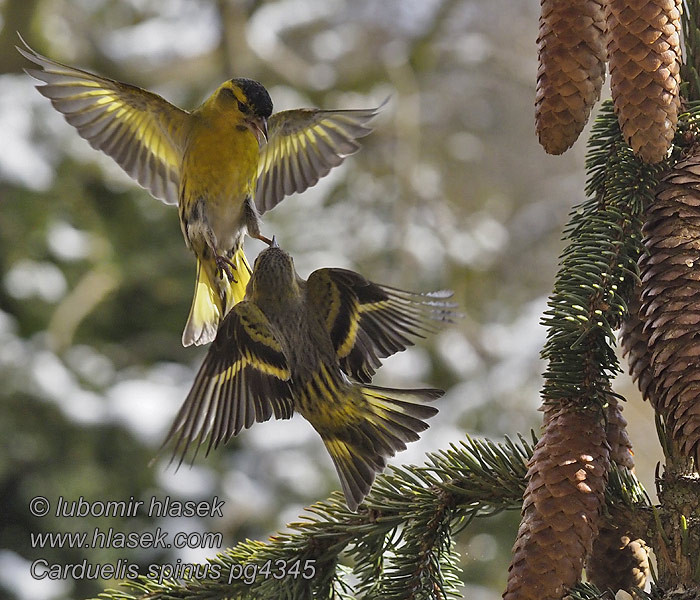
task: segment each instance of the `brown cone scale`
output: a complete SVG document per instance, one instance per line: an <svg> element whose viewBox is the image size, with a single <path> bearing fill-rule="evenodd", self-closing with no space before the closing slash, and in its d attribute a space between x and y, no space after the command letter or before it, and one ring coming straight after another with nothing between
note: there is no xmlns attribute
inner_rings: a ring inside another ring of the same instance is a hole
<svg viewBox="0 0 700 600"><path fill-rule="evenodd" d="M664 180L648 213L643 231L646 251L639 260L643 285L641 314L649 350L649 366L654 382L657 409L665 419L667 428L681 453L694 459L697 467L700 463L700 156L692 156L678 163Z"/></svg>
<svg viewBox="0 0 700 600"><path fill-rule="evenodd" d="M622 325L620 337L623 356L627 358L629 367L629 372L634 382L636 382L643 398L649 401L654 408L658 405L651 366L651 355L649 349L649 332L644 327L643 317L640 313L641 305L641 286L637 286L634 290L628 306L628 313Z"/></svg>
<svg viewBox="0 0 700 600"><path fill-rule="evenodd" d="M607 23L609 68L613 101L623 135L635 153L646 163L655 163L663 160L672 142L678 120L681 58L680 38L681 20L681 0L610 0L607 4L606 19Z"/></svg>
<svg viewBox="0 0 700 600"><path fill-rule="evenodd" d="M631 470L634 469L634 463L632 447L627 431L627 422L622 413L622 408L619 402L615 397L611 396L606 412L607 423L606 430L607 440L610 447L610 460L619 466L627 468Z"/></svg>
<svg viewBox="0 0 700 600"><path fill-rule="evenodd" d="M536 131L541 145L549 154L561 154L575 142L587 121L593 106L598 99L605 76L606 47L605 34L605 18L602 0L541 0L541 11L538 44L539 65L537 79L536 106Z"/></svg>
<svg viewBox="0 0 700 600"><path fill-rule="evenodd" d="M605 422L598 408L578 410L565 406L549 409L545 416L545 431L536 446L528 468L528 483L524 497L522 518L509 569L507 588L503 596L505 600L558 600L581 576L585 558L589 555L598 532L598 522L604 501L604 494L610 462Z"/></svg>
<svg viewBox="0 0 700 600"><path fill-rule="evenodd" d="M635 537L633 533L620 522L625 520L622 511L616 511L614 519L606 519L600 528L598 536L594 543L592 553L588 560L586 567L586 574L589 581L593 583L602 591L610 589L614 592L620 589L627 590L634 588L643 588L650 573L648 549L644 540Z"/></svg>

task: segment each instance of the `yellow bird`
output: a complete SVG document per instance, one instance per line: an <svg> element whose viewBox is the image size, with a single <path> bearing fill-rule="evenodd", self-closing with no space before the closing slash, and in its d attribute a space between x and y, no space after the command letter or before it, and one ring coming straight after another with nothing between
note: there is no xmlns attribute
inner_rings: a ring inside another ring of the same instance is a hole
<svg viewBox="0 0 700 600"><path fill-rule="evenodd" d="M259 254L244 300L233 307L224 320L163 445L174 440L174 453L182 461L191 448L197 449L208 439L207 453L242 430L272 417L289 419L296 410L318 431L336 467L349 509L356 510L389 457L406 448L406 443L417 440L420 432L429 427L424 421L438 411L425 403L444 395L439 389L394 389L368 385L381 359L412 345L414 339L434 330L457 315L446 301L451 291L418 294L372 283L353 271L330 268L315 270L306 281L297 276L292 258L278 247L273 237L272 246Z"/></svg>
<svg viewBox="0 0 700 600"><path fill-rule="evenodd" d="M256 81L239 77L225 82L193 112L184 111L152 92L56 62L32 50L22 39L26 49L17 48L22 55L42 68L26 72L44 84L36 87L93 147L113 158L133 179L167 204L178 204L181 227L187 246L195 253L198 262L194 297L182 340L184 346L204 344L214 340L220 321L243 296L251 273L242 248L244 233L270 243L260 232L258 215L276 206L286 195L306 190L360 147L356 140L372 131L367 125L381 108L353 110L294 109L272 114L273 105L267 90Z"/></svg>

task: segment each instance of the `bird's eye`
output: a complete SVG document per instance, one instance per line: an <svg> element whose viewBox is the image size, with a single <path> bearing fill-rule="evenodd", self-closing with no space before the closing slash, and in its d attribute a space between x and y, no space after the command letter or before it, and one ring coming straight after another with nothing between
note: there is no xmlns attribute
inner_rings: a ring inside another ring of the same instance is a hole
<svg viewBox="0 0 700 600"><path fill-rule="evenodd" d="M242 103L240 100L237 100L238 104L239 111L244 114L249 114L251 111L250 107L246 104Z"/></svg>
<svg viewBox="0 0 700 600"><path fill-rule="evenodd" d="M231 88L225 87L220 91L229 99L234 100L237 104L239 111L244 114L250 114L251 110L249 106L245 103L240 101Z"/></svg>

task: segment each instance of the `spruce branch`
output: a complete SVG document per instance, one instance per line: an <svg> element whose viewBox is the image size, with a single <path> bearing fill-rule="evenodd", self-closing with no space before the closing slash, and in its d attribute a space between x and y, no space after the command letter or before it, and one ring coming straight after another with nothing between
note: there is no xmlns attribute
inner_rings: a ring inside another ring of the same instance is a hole
<svg viewBox="0 0 700 600"><path fill-rule="evenodd" d="M633 471L624 467L613 465L610 472L606 488L606 502L608 506L614 506L621 509L628 509L632 510L641 509L647 509L652 506L652 502L643 486Z"/></svg>
<svg viewBox="0 0 700 600"><path fill-rule="evenodd" d="M472 518L488 516L502 510L519 508L524 488L526 467L537 441L533 434L531 442L520 436L516 441L507 438L503 443L468 438L445 449L428 455L425 464L394 467L390 473L379 476L372 491L358 514L348 511L340 494L334 494L328 499L314 504L300 520L288 526L288 531L273 536L266 542L245 540L208 561L212 565L220 565L222 576L215 579L167 580L161 583L144 577L123 583L123 589L106 591L99 597L106 600L211 600L227 598L341 598L345 597L432 598L450 598L458 594L459 578L453 538ZM257 565L260 570L270 560L273 570L277 560L291 566L296 560L313 562L316 571L313 579L258 577L251 585L240 579L227 582L232 565ZM646 495L633 474L626 470L613 470L607 497L611 503L633 510L646 504ZM353 563L351 570L340 561Z"/></svg>
<svg viewBox="0 0 700 600"><path fill-rule="evenodd" d="M641 221L644 207L651 201L661 167L646 165L636 158L623 139L610 102L605 102L593 128L586 164L588 175L586 191L589 198L574 209L565 231L569 244L562 255L559 270L543 321L548 328L548 338L541 356L549 360L542 394L546 403L568 402L575 401L581 406L594 403L604 407L611 394L610 380L620 369L614 350L615 332L626 313L631 290L638 279L637 260L641 252Z"/></svg>
<svg viewBox="0 0 700 600"><path fill-rule="evenodd" d="M208 561L220 567L221 576L217 578L158 582L144 577L125 582L123 590L107 590L99 597L111 600L198 600L237 597L273 598L342 597L351 589L340 561L343 555L354 561L353 575L358 579L353 592L392 598L422 597L443 599L455 596L459 585L457 559L452 540L453 533L472 518L520 507L527 461L532 453L532 444L520 436L517 442L509 439L500 444L485 440L468 439L439 452L429 454L426 464L394 467L391 472L378 477L370 494L358 513L349 512L339 493L311 506L301 520L288 526L288 531L271 537L268 542L245 540ZM314 578L286 577L280 579L259 576L252 584L237 578L229 583L228 576L234 565L255 565L261 569L269 562L289 565L311 561L315 571Z"/></svg>
<svg viewBox="0 0 700 600"><path fill-rule="evenodd" d="M610 101L603 106L592 132L587 160L587 200L574 209L564 233L569 243L561 256L560 266L543 320L549 331L542 355L548 361L542 393L545 413L544 433L529 464L520 528L516 537L505 596L505 600L536 600L561 598L580 578L585 559L591 554L605 508L605 491L614 460L632 466L631 457L624 454L629 442L623 434L624 420L612 410L620 397L612 391L611 379L620 369L615 352L615 330L621 326L635 284L640 281L636 263L641 252L642 214L654 195L661 166L646 166L624 141ZM618 419L617 426L607 420ZM611 457L611 440L615 455Z"/></svg>

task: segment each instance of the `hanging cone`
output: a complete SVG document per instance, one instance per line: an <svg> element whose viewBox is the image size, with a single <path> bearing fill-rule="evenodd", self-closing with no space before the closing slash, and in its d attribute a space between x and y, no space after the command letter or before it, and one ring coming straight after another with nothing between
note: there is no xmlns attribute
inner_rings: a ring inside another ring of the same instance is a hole
<svg viewBox="0 0 700 600"><path fill-rule="evenodd" d="M606 430L607 439L610 449L610 460L620 466L633 470L634 466L633 452L631 443L627 433L627 422L622 413L622 408L615 397L611 396L606 412L607 423Z"/></svg>
<svg viewBox="0 0 700 600"><path fill-rule="evenodd" d="M602 591L609 589L616 593L619 589L643 588L650 573L648 551L645 541L634 536L627 525L624 511L619 510L615 513L614 524L612 518L605 518L601 524L598 536L593 545L593 550L586 564L586 578Z"/></svg>
<svg viewBox="0 0 700 600"><path fill-rule="evenodd" d="M643 332L648 338L650 370L654 379L656 408L665 419L667 429L681 454L695 459L696 467L700 464L700 156L694 156L679 162L664 180L648 213L644 229L646 252L639 258L643 285L641 315L645 324Z"/></svg>
<svg viewBox="0 0 700 600"><path fill-rule="evenodd" d="M620 589L628 590L634 587L643 588L649 573L648 551L645 542L632 534L629 521L629 513L624 510L609 507L610 514L601 519L600 528L586 563L586 573L588 580L596 585L601 590L611 589L615 592ZM615 397L611 395L606 411L607 424L606 428L607 438L610 448L610 459L619 466L633 470L634 466L632 447L626 429L627 423L622 414L622 407Z"/></svg>
<svg viewBox="0 0 700 600"><path fill-rule="evenodd" d="M622 323L620 338L623 356L627 358L629 366L629 372L632 378L636 382L644 400L648 400L655 409L657 405L657 400L650 361L651 357L649 349L649 333L644 328L644 323L640 315L641 301L640 296L642 287L638 286L633 291L633 295L629 302L627 315Z"/></svg>
<svg viewBox="0 0 700 600"><path fill-rule="evenodd" d="M528 468L528 483L524 497L522 519L513 551L506 590L503 596L505 600L558 600L580 579L585 558L591 551L602 506L609 467L609 454L603 417L597 409L575 410L570 407L550 408L545 415L545 431L536 446Z"/></svg>
<svg viewBox="0 0 700 600"><path fill-rule="evenodd" d="M549 154L561 154L575 142L587 121L593 106L598 99L605 76L606 53L604 0L541 0L541 11L538 44L539 66L537 80L536 105L536 131L541 145Z"/></svg>
<svg viewBox="0 0 700 600"><path fill-rule="evenodd" d="M676 127L680 103L679 96L681 58L680 39L681 0L610 0L607 7L608 54L612 96L623 135L633 150L644 162L653 163L663 160L671 144Z"/></svg>

